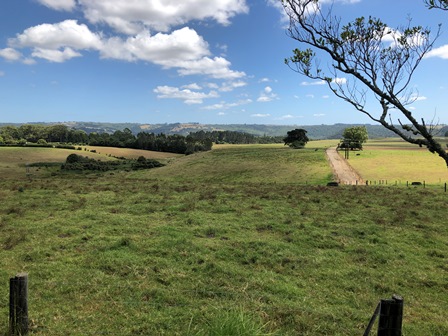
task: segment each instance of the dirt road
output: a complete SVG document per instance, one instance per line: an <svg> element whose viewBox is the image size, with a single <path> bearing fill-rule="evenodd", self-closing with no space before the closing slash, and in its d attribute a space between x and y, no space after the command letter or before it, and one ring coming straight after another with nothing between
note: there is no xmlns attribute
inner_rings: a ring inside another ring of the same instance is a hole
<svg viewBox="0 0 448 336"><path fill-rule="evenodd" d="M365 184L361 177L349 164L344 158L340 156L335 147L331 147L326 150L326 153L332 167L335 178L335 180L342 184L360 185Z"/></svg>

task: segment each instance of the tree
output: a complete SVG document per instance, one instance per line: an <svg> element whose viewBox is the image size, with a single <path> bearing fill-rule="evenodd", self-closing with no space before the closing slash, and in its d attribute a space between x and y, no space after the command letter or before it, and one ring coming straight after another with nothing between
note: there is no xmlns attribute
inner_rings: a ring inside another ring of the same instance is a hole
<svg viewBox="0 0 448 336"><path fill-rule="evenodd" d="M307 131L303 129L295 129L287 132L287 136L283 139L284 143L284 145L287 145L292 148L304 148L309 139L306 135Z"/></svg>
<svg viewBox="0 0 448 336"><path fill-rule="evenodd" d="M424 56L429 52L440 33L440 25L435 37L431 38L429 29L418 26L414 27L410 25L410 19L406 26L393 30L379 19L371 17L367 18L361 17L343 25L340 18L333 15L331 6L326 7L317 0L282 0L283 7L290 20L290 25L287 31L289 37L303 44L306 48L293 50L293 56L285 59L285 63L293 70L312 79L324 81L335 95L352 105L355 109L387 128L409 143L427 147L430 152L436 153L448 163L448 154L435 138L436 128L432 123L428 124L424 119L419 120L411 111L410 105L418 99L418 93L410 87L412 77ZM329 59L329 71L325 71L321 66L322 62L316 58L317 54ZM374 110L369 103L372 99L376 100L380 108Z"/></svg>
<svg viewBox="0 0 448 336"><path fill-rule="evenodd" d="M368 140L368 135L367 130L365 126L352 126L354 127L349 127L345 129L343 133L343 137L340 144L339 143L339 148L350 148L351 150L358 149L362 150L363 146L361 145Z"/></svg>
<svg viewBox="0 0 448 336"><path fill-rule="evenodd" d="M429 9L438 8L436 9L448 10L448 1L446 0L425 0L425 2L427 5Z"/></svg>

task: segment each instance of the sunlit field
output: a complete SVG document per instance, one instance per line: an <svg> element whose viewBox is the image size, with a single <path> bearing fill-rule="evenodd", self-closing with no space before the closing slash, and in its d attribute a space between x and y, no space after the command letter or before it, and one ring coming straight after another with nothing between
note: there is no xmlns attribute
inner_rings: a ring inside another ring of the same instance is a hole
<svg viewBox="0 0 448 336"><path fill-rule="evenodd" d="M8 279L20 271L29 275L29 311L31 335L47 336L83 335L183 335L187 336L272 335L285 336L362 335L379 300L397 294L405 299L403 335L448 335L447 264L448 253L447 194L434 188L415 188L380 186L352 186L326 187L332 174L325 156L325 145L313 142L302 151L282 146L218 146L210 152L170 158L165 167L142 171L80 173L61 171L51 166L46 173L25 176L20 158L29 153L0 155L0 163L20 172L0 181L0 285L0 335L6 335L8 327ZM39 162L60 160L61 151L33 152Z"/></svg>
<svg viewBox="0 0 448 336"><path fill-rule="evenodd" d="M404 184L414 182L424 182L428 184L443 184L448 181L448 169L443 159L436 155L431 153L425 148L419 148L418 146L409 144L399 140L393 139L389 140L369 140L364 146L364 150L359 152L351 152L349 162L352 167L359 172L364 180L377 181L387 181L391 184Z"/></svg>

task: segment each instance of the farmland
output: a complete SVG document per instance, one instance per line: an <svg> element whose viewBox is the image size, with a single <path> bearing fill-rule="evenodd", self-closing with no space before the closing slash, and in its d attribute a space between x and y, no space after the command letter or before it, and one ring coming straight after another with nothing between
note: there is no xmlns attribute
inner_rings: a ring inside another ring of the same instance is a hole
<svg viewBox="0 0 448 336"><path fill-rule="evenodd" d="M409 188L397 186L365 187L344 186L333 188L324 186L332 177L323 149L332 143L310 142L305 150L295 150L276 145L217 146L211 152L164 158L167 166L146 171L92 174L61 173L55 167L41 168L28 179L22 162L24 157L42 162L63 161L64 150L5 153L0 147L1 174L8 177L0 181L0 284L0 298L7 303L9 277L19 272L29 273L30 316L32 335L224 335L237 330L242 335L362 335L379 299L398 293L405 298L404 335L448 335L448 322L445 317L448 306L448 228L446 224L447 196L439 187ZM361 155L351 157L351 163L359 162L359 170L372 164L367 146ZM8 318L7 304L0 306L0 333L7 330ZM112 159L105 148L89 154L96 158ZM120 152L124 157L132 152Z"/></svg>
<svg viewBox="0 0 448 336"><path fill-rule="evenodd" d="M426 149L397 140L380 140L368 141L364 146L364 150L357 155L352 153L349 160L352 167L358 171L365 180L380 181L386 180L390 183L406 184L408 182L417 181L435 185L444 183L448 181L448 171L443 160L436 155L431 153Z"/></svg>

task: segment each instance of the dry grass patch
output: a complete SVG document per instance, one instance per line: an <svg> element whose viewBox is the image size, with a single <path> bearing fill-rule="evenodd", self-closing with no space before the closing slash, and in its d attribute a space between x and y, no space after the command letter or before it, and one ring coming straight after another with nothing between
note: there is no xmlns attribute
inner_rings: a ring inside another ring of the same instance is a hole
<svg viewBox="0 0 448 336"><path fill-rule="evenodd" d="M407 182L418 181L430 184L436 184L448 182L448 170L443 160L436 155L430 153L428 150L399 141L394 141L381 141L369 142L364 146L364 150L358 153L352 152L350 156L349 162L355 170L359 172L363 179L372 181L385 180L395 183L396 181L403 184Z"/></svg>
<svg viewBox="0 0 448 336"><path fill-rule="evenodd" d="M85 147L89 150L94 150L102 155L109 155L117 157L124 157L130 159L135 159L142 156L148 159L156 159L156 160L173 158L183 156L182 154L169 153L165 152L150 151L137 149L123 148L110 147L90 146Z"/></svg>

